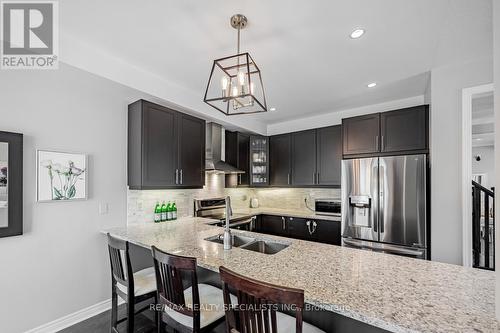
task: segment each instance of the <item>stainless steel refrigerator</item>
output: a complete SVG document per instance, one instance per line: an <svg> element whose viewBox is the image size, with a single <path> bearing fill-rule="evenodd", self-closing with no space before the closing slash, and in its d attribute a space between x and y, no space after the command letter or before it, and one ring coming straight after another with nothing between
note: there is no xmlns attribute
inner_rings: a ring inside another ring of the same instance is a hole
<svg viewBox="0 0 500 333"><path fill-rule="evenodd" d="M429 257L428 250L429 246L427 236L427 166L426 155L407 155L403 156L392 156L342 160L342 245L357 248L396 254L412 257L425 259Z"/></svg>

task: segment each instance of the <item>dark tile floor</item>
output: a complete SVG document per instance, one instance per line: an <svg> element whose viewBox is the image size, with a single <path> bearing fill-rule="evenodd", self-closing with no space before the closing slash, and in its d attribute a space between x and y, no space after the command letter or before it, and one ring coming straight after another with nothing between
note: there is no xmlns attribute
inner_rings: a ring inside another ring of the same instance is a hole
<svg viewBox="0 0 500 333"><path fill-rule="evenodd" d="M98 315L62 330L57 333L110 333L110 321L111 313L109 310ZM147 333L156 332L156 326L154 322L154 313L148 310L135 316L135 333ZM212 331L214 333L221 333L225 331L225 323L223 322ZM126 321L118 325L119 332L127 332ZM126 309L124 305L119 307L119 318L123 318L125 315ZM172 332L168 327L166 332Z"/></svg>

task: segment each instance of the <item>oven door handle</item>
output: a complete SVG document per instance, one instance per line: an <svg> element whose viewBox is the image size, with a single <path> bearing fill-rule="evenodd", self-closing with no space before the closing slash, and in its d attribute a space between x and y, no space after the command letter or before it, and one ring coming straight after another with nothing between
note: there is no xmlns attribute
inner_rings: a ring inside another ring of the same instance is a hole
<svg viewBox="0 0 500 333"><path fill-rule="evenodd" d="M254 218L252 216L252 218L240 221L234 222L235 223L230 223L230 227L234 227L248 224L252 223L252 222Z"/></svg>

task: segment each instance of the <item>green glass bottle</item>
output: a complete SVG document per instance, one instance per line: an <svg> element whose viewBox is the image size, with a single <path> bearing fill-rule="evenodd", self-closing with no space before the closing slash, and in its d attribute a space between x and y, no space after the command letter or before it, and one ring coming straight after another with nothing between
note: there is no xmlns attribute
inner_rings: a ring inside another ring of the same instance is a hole
<svg viewBox="0 0 500 333"><path fill-rule="evenodd" d="M172 219L175 220L177 219L177 209L176 204L177 203L173 202L171 210L172 210Z"/></svg>
<svg viewBox="0 0 500 333"><path fill-rule="evenodd" d="M167 207L165 203L165 202L164 200L161 206L161 221L166 221L167 219Z"/></svg>
<svg viewBox="0 0 500 333"><path fill-rule="evenodd" d="M161 221L161 207L159 202L157 202L154 209L154 222L157 223Z"/></svg>
<svg viewBox="0 0 500 333"><path fill-rule="evenodd" d="M172 204L169 202L167 206L167 219L168 221L172 220Z"/></svg>

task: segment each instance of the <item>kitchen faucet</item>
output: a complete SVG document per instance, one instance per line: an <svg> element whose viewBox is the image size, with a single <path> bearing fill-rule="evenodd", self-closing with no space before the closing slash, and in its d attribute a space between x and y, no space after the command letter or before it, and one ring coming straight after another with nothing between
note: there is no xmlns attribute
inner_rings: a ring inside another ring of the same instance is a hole
<svg viewBox="0 0 500 333"><path fill-rule="evenodd" d="M231 202L229 197L228 195L225 199L225 225L223 242L223 246L224 250L230 250L232 247L232 237L231 232L229 226L230 222L230 218L232 214Z"/></svg>

